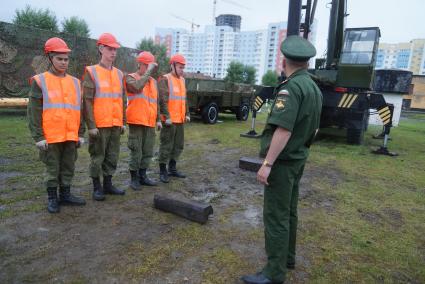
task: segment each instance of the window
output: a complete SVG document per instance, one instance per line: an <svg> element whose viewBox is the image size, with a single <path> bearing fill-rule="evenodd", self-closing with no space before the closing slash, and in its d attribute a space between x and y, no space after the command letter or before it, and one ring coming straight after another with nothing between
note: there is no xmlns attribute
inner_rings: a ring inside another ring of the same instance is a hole
<svg viewBox="0 0 425 284"><path fill-rule="evenodd" d="M370 64L372 60L372 57L376 39L377 35L377 30L351 30L346 32L346 36L344 42L343 52L341 56L341 64Z"/></svg>

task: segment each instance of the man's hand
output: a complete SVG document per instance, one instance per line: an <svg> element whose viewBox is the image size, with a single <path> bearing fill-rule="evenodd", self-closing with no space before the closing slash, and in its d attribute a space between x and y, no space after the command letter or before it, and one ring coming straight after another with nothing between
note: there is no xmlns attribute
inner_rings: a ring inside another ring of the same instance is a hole
<svg viewBox="0 0 425 284"><path fill-rule="evenodd" d="M157 131L161 130L162 129L162 125L161 121L158 121L156 124Z"/></svg>
<svg viewBox="0 0 425 284"><path fill-rule="evenodd" d="M125 132L126 128L125 124L124 126L121 126L121 134L122 136Z"/></svg>
<svg viewBox="0 0 425 284"><path fill-rule="evenodd" d="M171 126L172 124L172 122L170 118L168 118L167 120L166 118L165 125L167 126Z"/></svg>
<svg viewBox="0 0 425 284"><path fill-rule="evenodd" d="M48 147L48 144L46 140L42 140L40 141L35 143L37 148L44 151L47 151Z"/></svg>
<svg viewBox="0 0 425 284"><path fill-rule="evenodd" d="M96 137L99 135L99 131L98 128L95 128L88 130L88 133L90 137Z"/></svg>
<svg viewBox="0 0 425 284"><path fill-rule="evenodd" d="M186 122L190 122L190 116L186 116L185 120L186 118Z"/></svg>
<svg viewBox="0 0 425 284"><path fill-rule="evenodd" d="M257 181L265 185L269 185L268 182L268 178L270 174L271 170L271 167L265 166L263 164L257 173Z"/></svg>
<svg viewBox="0 0 425 284"><path fill-rule="evenodd" d="M77 148L81 147L83 145L85 141L84 137L79 137L78 141L76 145Z"/></svg>
<svg viewBox="0 0 425 284"><path fill-rule="evenodd" d="M153 62L154 63L149 63L147 70L147 71L152 72L158 65L157 63Z"/></svg>

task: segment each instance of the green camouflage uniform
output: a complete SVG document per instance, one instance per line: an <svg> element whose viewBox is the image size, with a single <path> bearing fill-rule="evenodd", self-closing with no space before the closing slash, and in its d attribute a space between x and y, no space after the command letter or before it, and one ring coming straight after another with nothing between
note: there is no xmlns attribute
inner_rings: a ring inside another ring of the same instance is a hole
<svg viewBox="0 0 425 284"><path fill-rule="evenodd" d="M143 125L133 124L129 124L128 148L129 148L131 152L130 156L129 167L131 171L136 171L140 169L147 169L153 156L153 150L155 142L155 127L151 127ZM126 78L126 86L128 91L132 93L138 93L142 91L151 74L152 73L147 71L139 80L137 80L131 76L127 75ZM157 122L161 121L160 120L160 112L159 101L157 98ZM141 109L140 111L145 111Z"/></svg>
<svg viewBox="0 0 425 284"><path fill-rule="evenodd" d="M287 263L295 264L295 253L297 226L297 208L299 188L299 183L303 173L304 167L309 151L309 147L319 126L322 101L322 94L305 69L301 69L292 74L287 80L281 83L277 89L275 99L262 136L260 155L265 157L269 148L274 132L278 126L291 132L291 137L273 165L268 180L269 185L264 188L264 208L263 215L265 230L265 243L268 262L262 273L274 281L284 281Z"/></svg>
<svg viewBox="0 0 425 284"><path fill-rule="evenodd" d="M120 145L121 127L116 126L114 127L106 127L98 128L100 134L96 137L89 137L89 153L91 158L90 169L89 171L92 178L99 178L103 173L103 176L112 176L116 172L120 149ZM96 128L93 111L94 99L96 91L95 85L90 75L86 74L84 77L82 85L83 89L84 117L89 130ZM126 97L124 87L122 96L123 100L123 125L125 125L126 115L125 117L126 101Z"/></svg>
<svg viewBox="0 0 425 284"><path fill-rule="evenodd" d="M183 151L184 147L184 123L174 123L168 127L164 122L160 134L159 163L162 164L167 164L171 160L178 161L179 157ZM167 78L163 77L159 80L158 84L160 103L160 111L161 115L164 115L166 119L170 119L170 115L168 109L168 101L169 95L168 82ZM190 116L189 110L189 106L188 101L186 95L186 116Z"/></svg>
<svg viewBox="0 0 425 284"><path fill-rule="evenodd" d="M48 150L39 150L39 154L40 160L46 165L45 183L47 187L70 186L74 175L75 166L75 162L77 158L77 142L73 141L66 141L64 142L48 144ZM31 135L35 142L45 140L42 123L43 105L43 97L42 92L35 80L33 80L29 94L29 101L27 110L28 122ZM80 120L79 137L83 137L85 129L81 114Z"/></svg>

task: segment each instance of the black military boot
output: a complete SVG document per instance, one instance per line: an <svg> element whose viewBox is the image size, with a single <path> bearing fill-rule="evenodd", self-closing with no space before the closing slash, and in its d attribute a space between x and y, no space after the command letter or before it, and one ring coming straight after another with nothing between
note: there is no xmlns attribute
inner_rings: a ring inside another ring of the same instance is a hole
<svg viewBox="0 0 425 284"><path fill-rule="evenodd" d="M142 188L137 175L137 171L134 171L130 170L131 179L130 184L130 186L132 189L137 191L142 189Z"/></svg>
<svg viewBox="0 0 425 284"><path fill-rule="evenodd" d="M158 184L149 178L147 175L147 169L139 169L140 184L150 186L155 186Z"/></svg>
<svg viewBox="0 0 425 284"><path fill-rule="evenodd" d="M70 190L70 186L60 186L59 193L59 204L62 205L67 205L84 206L86 203L84 199L79 197L77 197L71 194Z"/></svg>
<svg viewBox="0 0 425 284"><path fill-rule="evenodd" d="M177 172L176 165L176 161L174 160L170 160L169 165L168 173L171 177L172 176L180 178L184 178L187 176L182 173L178 171Z"/></svg>
<svg viewBox="0 0 425 284"><path fill-rule="evenodd" d="M92 196L94 200L98 201L102 201L105 200L104 190L103 189L101 185L99 177L95 178L92 178L93 182L93 192Z"/></svg>
<svg viewBox="0 0 425 284"><path fill-rule="evenodd" d="M57 194L57 188L55 187L49 187L47 188L48 198L48 204L47 208L49 213L58 213L60 210Z"/></svg>
<svg viewBox="0 0 425 284"><path fill-rule="evenodd" d="M166 165L167 164L161 163L160 166L160 178L161 182L165 183L169 183L169 179L167 170Z"/></svg>
<svg viewBox="0 0 425 284"><path fill-rule="evenodd" d="M103 182L103 186L105 194L116 195L125 195L125 191L117 188L112 184L112 175L108 175L110 176L104 176Z"/></svg>

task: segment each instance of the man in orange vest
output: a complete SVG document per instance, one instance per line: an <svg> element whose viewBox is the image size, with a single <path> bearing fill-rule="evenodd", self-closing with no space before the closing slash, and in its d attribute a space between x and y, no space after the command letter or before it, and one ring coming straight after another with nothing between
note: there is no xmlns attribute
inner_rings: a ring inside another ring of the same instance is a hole
<svg viewBox="0 0 425 284"><path fill-rule="evenodd" d="M70 194L70 186L74 173L77 156L77 148L83 143L84 125L81 118L81 95L80 80L66 73L68 67L70 50L67 45L62 39L55 37L46 41L44 48L45 53L51 64L48 71L34 76L30 79L31 88L29 94L28 115L30 132L40 151L40 158L46 166L46 182L48 197L48 212L57 214L60 210L59 205L85 205L85 200ZM57 186L59 186L59 201L57 194Z"/></svg>
<svg viewBox="0 0 425 284"><path fill-rule="evenodd" d="M87 66L83 78L83 85L85 118L89 134L89 151L91 159L90 170L90 176L92 177L94 190L92 195L94 200L101 201L105 199L105 194L120 195L124 195L126 192L117 188L112 184L112 176L116 171L120 148L120 135L124 133L125 129L125 114L126 98L124 88L123 74L122 71L114 67L113 63L116 57L117 50L120 46L115 37L109 33L104 33L99 38L97 42L98 50L101 56L99 64L91 66ZM100 182L100 177L103 173L103 188Z"/></svg>
<svg viewBox="0 0 425 284"><path fill-rule="evenodd" d="M171 72L161 77L158 84L160 97L160 107L161 119L165 126L161 129L160 138L159 158L160 172L160 180L165 183L169 183L169 175L185 179L185 175L176 169L176 162L183 150L184 146L184 123L190 121L189 109L187 101L185 81L183 77L186 63L185 57L179 54L175 54L170 58ZM166 165L168 161L169 164L168 173Z"/></svg>
<svg viewBox="0 0 425 284"><path fill-rule="evenodd" d="M129 74L125 77L128 103L127 110L127 121L129 128L128 147L131 151L129 165L131 178L130 187L135 190L141 190L141 185L156 186L155 182L148 178L146 172L153 155L153 149L155 141L155 125L159 131L163 127L160 119L158 101L158 92L156 80L150 76L156 67L155 58L150 52L144 51L139 54L136 59L140 67L136 73Z"/></svg>

